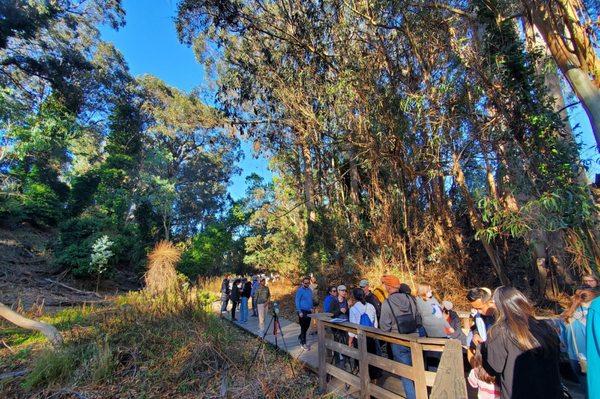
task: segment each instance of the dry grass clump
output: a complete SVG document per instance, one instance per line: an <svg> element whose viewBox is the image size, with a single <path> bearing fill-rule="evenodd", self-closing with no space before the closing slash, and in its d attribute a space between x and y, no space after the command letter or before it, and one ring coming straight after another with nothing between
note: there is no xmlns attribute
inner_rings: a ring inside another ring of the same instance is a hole
<svg viewBox="0 0 600 399"><path fill-rule="evenodd" d="M178 290L178 276L176 270L176 266L181 257L181 251L169 241L161 241L155 247L148 257L148 269L144 277L146 285L146 289L150 294L155 295L171 290Z"/></svg>

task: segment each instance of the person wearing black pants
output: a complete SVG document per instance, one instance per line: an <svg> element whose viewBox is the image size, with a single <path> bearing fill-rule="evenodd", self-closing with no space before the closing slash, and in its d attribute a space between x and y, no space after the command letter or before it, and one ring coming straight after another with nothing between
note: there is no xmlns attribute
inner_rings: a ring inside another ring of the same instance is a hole
<svg viewBox="0 0 600 399"><path fill-rule="evenodd" d="M226 275L222 282L221 289L221 316L222 318L222 313L226 312L229 300L230 291L229 284L229 275Z"/></svg>
<svg viewBox="0 0 600 399"><path fill-rule="evenodd" d="M311 348L310 347L306 345L306 335L311 323L311 319L308 315L312 313L310 310L303 310L299 315L299 322L301 329L301 334L300 332L299 340L303 347L303 349L309 350Z"/></svg>
<svg viewBox="0 0 600 399"><path fill-rule="evenodd" d="M295 298L296 311L297 311L299 318L299 323L301 328L301 332L298 338L303 349L308 350L311 348L306 343L306 335L311 322L309 315L312 313L313 303L313 295L312 291L309 287L310 283L310 279L306 276L302 281L302 283L297 292Z"/></svg>
<svg viewBox="0 0 600 399"><path fill-rule="evenodd" d="M234 321L238 321L235 317L235 312L241 297L241 280L238 279L234 281L231 291L230 295L230 299L232 303L231 314L231 320Z"/></svg>

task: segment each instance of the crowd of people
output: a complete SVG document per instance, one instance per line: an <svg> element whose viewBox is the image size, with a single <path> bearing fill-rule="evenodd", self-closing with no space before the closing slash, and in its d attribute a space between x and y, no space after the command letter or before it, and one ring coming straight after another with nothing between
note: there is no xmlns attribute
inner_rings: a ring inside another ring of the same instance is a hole
<svg viewBox="0 0 600 399"><path fill-rule="evenodd" d="M312 276L303 278L295 294L295 306L301 331L298 340L303 349L308 350L307 335L311 325L311 314L320 311L330 313L333 322L349 322L390 332L425 337L458 339L463 345L470 369L467 380L468 384L478 391L478 398L567 398L559 367L561 359L567 359L587 398L600 398L600 297L600 281L593 275L584 276L581 284L571 298L570 306L557 318L536 318L532 303L514 287L500 286L493 291L484 287L473 288L465 294L471 308L471 328L464 330L459 316L449 301L438 301L431 286L427 284L418 284L414 296L410 287L391 274L381 277L381 286L372 289L369 280L363 280L350 292L344 284L328 287L321 307L316 279ZM233 302L231 319L235 320L235 310L239 301L242 324L248 321L248 299L252 300L254 313L259 319L260 332L264 329L265 314L271 296L264 276L256 276L251 280L223 280L222 295ZM399 344L388 344L368 337L367 351L412 366L411 349ZM337 343L357 347L356 336L341 329L331 328L330 332ZM332 360L338 367L356 370L356 363L341 353L331 352ZM412 399L416 397L412 379L401 377L406 397ZM426 367L434 371L441 354L429 353L425 361ZM369 377L374 380L381 376L381 370L370 366ZM222 312L226 311L227 303L225 298Z"/></svg>

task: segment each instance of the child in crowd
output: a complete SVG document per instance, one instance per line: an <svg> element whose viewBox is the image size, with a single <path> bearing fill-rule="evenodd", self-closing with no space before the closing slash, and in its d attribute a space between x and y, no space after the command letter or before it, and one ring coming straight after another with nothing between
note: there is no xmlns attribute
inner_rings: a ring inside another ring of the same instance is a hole
<svg viewBox="0 0 600 399"><path fill-rule="evenodd" d="M457 313L453 309L453 303L449 301L442 301L442 309L446 323L445 331L447 334L448 338L456 339L460 341L463 346L465 346L467 337L462 330L461 322L460 318Z"/></svg>
<svg viewBox="0 0 600 399"><path fill-rule="evenodd" d="M587 315L590 304L598 295L598 290L585 285L578 288L572 298L570 307L561 314L560 333L559 337L569 359L571 366L581 385L586 388L586 379L587 353L586 341Z"/></svg>
<svg viewBox="0 0 600 399"><path fill-rule="evenodd" d="M480 348L478 347L474 356L471 360L472 369L469 374L467 380L470 386L478 390L478 399L500 399L501 395L499 386L496 383L496 378L487 373L483 367L483 362Z"/></svg>

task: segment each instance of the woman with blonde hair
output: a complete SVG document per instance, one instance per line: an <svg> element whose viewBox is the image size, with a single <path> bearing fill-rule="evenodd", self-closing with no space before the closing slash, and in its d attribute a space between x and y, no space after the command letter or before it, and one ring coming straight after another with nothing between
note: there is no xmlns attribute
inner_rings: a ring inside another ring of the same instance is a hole
<svg viewBox="0 0 600 399"><path fill-rule="evenodd" d="M493 300L496 306L496 322L490 329L483 350L484 367L488 373L498 377L501 389L501 398L506 399L526 399L533 398L558 399L563 397L561 386L559 370L559 357L560 345L558 336L554 329L543 320L537 320L534 316L534 308L524 295L515 288L503 286L496 289L493 296Z"/></svg>
<svg viewBox="0 0 600 399"><path fill-rule="evenodd" d="M587 366L586 329L586 321L589 307L591 303L598 295L598 291L585 285L578 288L571 299L571 305L561 315L560 331L561 333L560 339L564 346L572 368L579 381L582 386L586 387L586 380L585 375Z"/></svg>
<svg viewBox="0 0 600 399"><path fill-rule="evenodd" d="M426 284L419 284L417 287L416 298L416 302L418 310L422 318L422 324L426 334L429 337L446 338L448 335L446 331L447 325L441 306L437 299L434 296L430 285Z"/></svg>

